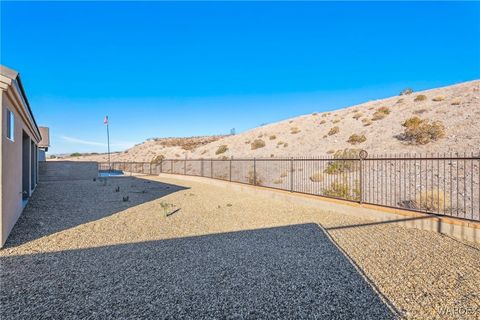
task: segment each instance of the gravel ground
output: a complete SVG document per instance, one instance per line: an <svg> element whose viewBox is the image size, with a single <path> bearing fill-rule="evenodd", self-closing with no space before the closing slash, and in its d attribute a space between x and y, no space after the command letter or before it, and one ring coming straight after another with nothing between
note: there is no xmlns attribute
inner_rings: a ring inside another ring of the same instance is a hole
<svg viewBox="0 0 480 320"><path fill-rule="evenodd" d="M1 253L1 283L0 302L2 319L53 318L273 318L381 319L400 317L412 319L480 319L480 246L455 240L435 233L386 224L368 225L369 221L281 201L201 183L154 177L148 179L130 178L110 178L105 186L101 181L41 182ZM166 218L164 207L181 210ZM130 201L122 202L123 196L128 196Z"/></svg>

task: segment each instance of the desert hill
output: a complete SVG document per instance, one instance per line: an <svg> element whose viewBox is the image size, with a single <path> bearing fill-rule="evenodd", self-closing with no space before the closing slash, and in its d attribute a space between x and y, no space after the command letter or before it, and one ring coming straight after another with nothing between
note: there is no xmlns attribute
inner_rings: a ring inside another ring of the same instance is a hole
<svg viewBox="0 0 480 320"><path fill-rule="evenodd" d="M438 153L473 152L478 153L480 142L480 79L446 87L411 93L380 100L372 101L330 112L308 114L256 128L236 135L226 136L182 138L169 138L149 140L120 153L112 154L112 161L151 161L157 157L178 159L189 158L260 157L323 156L348 148L366 149L370 154ZM67 159L75 160L106 161L106 155L91 155L71 158ZM406 128L413 128L410 132L406 132Z"/></svg>

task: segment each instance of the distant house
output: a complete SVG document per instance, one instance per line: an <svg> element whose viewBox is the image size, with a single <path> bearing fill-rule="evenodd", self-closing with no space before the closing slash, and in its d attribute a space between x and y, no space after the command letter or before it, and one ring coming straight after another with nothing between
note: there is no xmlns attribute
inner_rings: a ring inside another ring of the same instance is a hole
<svg viewBox="0 0 480 320"><path fill-rule="evenodd" d="M0 93L1 111L0 115L1 131L0 166L0 247L4 244L7 238L38 182L38 146L42 138L29 104L21 81L18 72L0 65Z"/></svg>
<svg viewBox="0 0 480 320"><path fill-rule="evenodd" d="M41 161L46 161L46 152L48 152L48 149L50 145L49 127L39 127L42 139L38 145L39 150L38 155L38 160Z"/></svg>

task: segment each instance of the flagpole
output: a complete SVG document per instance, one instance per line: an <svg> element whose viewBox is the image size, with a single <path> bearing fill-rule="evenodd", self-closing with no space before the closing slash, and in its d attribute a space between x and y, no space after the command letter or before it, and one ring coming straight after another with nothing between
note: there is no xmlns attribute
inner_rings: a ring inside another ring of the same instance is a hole
<svg viewBox="0 0 480 320"><path fill-rule="evenodd" d="M111 167L110 150L109 133L109 125L108 116L106 116L106 118L107 124L106 122L107 130L107 138L108 154L108 159L109 167L109 171L111 171Z"/></svg>

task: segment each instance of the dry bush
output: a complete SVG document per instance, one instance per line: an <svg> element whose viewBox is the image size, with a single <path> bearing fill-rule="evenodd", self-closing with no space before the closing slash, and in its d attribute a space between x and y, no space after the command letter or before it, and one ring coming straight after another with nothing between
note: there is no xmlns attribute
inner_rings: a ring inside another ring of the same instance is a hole
<svg viewBox="0 0 480 320"><path fill-rule="evenodd" d="M404 99L402 98L400 99L398 99L396 103L396 104L400 104L404 102Z"/></svg>
<svg viewBox="0 0 480 320"><path fill-rule="evenodd" d="M319 115L317 114L319 113L315 112L311 114L313 115L311 116L314 116Z"/></svg>
<svg viewBox="0 0 480 320"><path fill-rule="evenodd" d="M384 118L389 114L390 114L390 109L387 107L381 107L377 109L377 110L373 115L372 120L375 121L380 120Z"/></svg>
<svg viewBox="0 0 480 320"><path fill-rule="evenodd" d="M262 138L263 136L263 134L259 134L258 137L258 138Z"/></svg>
<svg viewBox="0 0 480 320"><path fill-rule="evenodd" d="M334 182L328 187L328 188L323 191L323 194L327 196L345 199L348 199L350 195L350 191L348 186L346 183Z"/></svg>
<svg viewBox="0 0 480 320"><path fill-rule="evenodd" d="M413 93L413 89L409 88L407 88L403 90L400 92L400 95L408 95Z"/></svg>
<svg viewBox="0 0 480 320"><path fill-rule="evenodd" d="M319 171L315 172L308 178L313 182L319 182L323 181L323 179L324 177L322 172L317 172Z"/></svg>
<svg viewBox="0 0 480 320"><path fill-rule="evenodd" d="M159 144L165 147L173 147L178 146L185 150L192 150L196 148L218 140L226 136L201 136L197 137L175 138L158 138L152 139Z"/></svg>
<svg viewBox="0 0 480 320"><path fill-rule="evenodd" d="M329 150L328 149L327 154L334 154L335 152L335 150L333 149Z"/></svg>
<svg viewBox="0 0 480 320"><path fill-rule="evenodd" d="M432 99L432 101L437 102L438 102L442 101L446 98L442 95L438 96L437 96Z"/></svg>
<svg viewBox="0 0 480 320"><path fill-rule="evenodd" d="M428 99L426 95L417 95L414 100L415 102L419 102L424 101Z"/></svg>
<svg viewBox="0 0 480 320"><path fill-rule="evenodd" d="M282 184L283 182L283 180L281 179L277 179L272 182L275 184Z"/></svg>
<svg viewBox="0 0 480 320"><path fill-rule="evenodd" d="M151 160L151 164L160 164L165 158L165 156L163 155L159 155L155 157Z"/></svg>
<svg viewBox="0 0 480 320"><path fill-rule="evenodd" d="M180 155L179 154L175 154L175 157L180 157Z"/></svg>
<svg viewBox="0 0 480 320"><path fill-rule="evenodd" d="M415 199L415 207L418 209L424 210L432 212L442 212L446 211L449 207L450 199L449 195L443 191L438 189L434 189L432 190L424 191L417 195Z"/></svg>
<svg viewBox="0 0 480 320"><path fill-rule="evenodd" d="M293 127L289 129L291 130L290 133L293 134L297 134L302 131L297 127Z"/></svg>
<svg viewBox="0 0 480 320"><path fill-rule="evenodd" d="M444 125L439 121L432 121L425 120L415 116L406 120L402 125L405 127L405 130L402 138L405 140L415 144L426 144L432 141L435 141L445 136L445 132Z"/></svg>
<svg viewBox="0 0 480 320"><path fill-rule="evenodd" d="M365 135L352 134L347 141L349 143L354 145L357 144L365 142L367 140L365 136Z"/></svg>
<svg viewBox="0 0 480 320"><path fill-rule="evenodd" d="M278 140L277 145L281 145L285 143L286 142L280 141L279 142Z"/></svg>
<svg viewBox="0 0 480 320"><path fill-rule="evenodd" d="M323 194L327 196L344 199L351 200L360 200L359 185L357 181L355 184L356 186L351 190L347 182L333 182L328 188L323 190Z"/></svg>
<svg viewBox="0 0 480 320"><path fill-rule="evenodd" d="M355 169L355 160L341 160L344 159L355 159L359 158L359 154L362 149L352 149L346 148L348 149L340 150L336 151L333 157L335 160L329 162L324 172L328 174L337 174L356 170Z"/></svg>
<svg viewBox="0 0 480 320"><path fill-rule="evenodd" d="M266 144L265 143L262 139L255 139L251 144L251 150L259 149L260 148L265 147Z"/></svg>
<svg viewBox="0 0 480 320"><path fill-rule="evenodd" d="M269 139L271 140L275 140L276 139L276 135L270 135Z"/></svg>
<svg viewBox="0 0 480 320"><path fill-rule="evenodd" d="M357 120L363 116L363 113L358 111L356 112L355 113L352 118L356 119Z"/></svg>
<svg viewBox="0 0 480 320"><path fill-rule="evenodd" d="M339 121L341 120L337 118L332 121L333 124L341 122Z"/></svg>
<svg viewBox="0 0 480 320"><path fill-rule="evenodd" d="M263 180L259 174L257 172L256 176L254 171L249 171L247 176L246 177L247 180L249 184L254 185L259 185L259 186L263 185Z"/></svg>
<svg viewBox="0 0 480 320"><path fill-rule="evenodd" d="M417 114L422 114L430 110L426 109L418 109L420 110L416 110L412 113Z"/></svg>
<svg viewBox="0 0 480 320"><path fill-rule="evenodd" d="M320 122L320 124L322 124L326 123L326 120L322 119Z"/></svg>
<svg viewBox="0 0 480 320"><path fill-rule="evenodd" d="M284 143L283 146L283 147L287 147L288 145L288 143Z"/></svg>
<svg viewBox="0 0 480 320"><path fill-rule="evenodd" d="M280 174L281 179L282 178L289 176L288 175L288 171L286 171Z"/></svg>
<svg viewBox="0 0 480 320"><path fill-rule="evenodd" d="M251 140L247 140L246 139L245 144L250 144L251 142Z"/></svg>
<svg viewBox="0 0 480 320"><path fill-rule="evenodd" d="M321 115L321 117L325 117L329 114L325 113Z"/></svg>
<svg viewBox="0 0 480 320"><path fill-rule="evenodd" d="M216 153L214 154L218 155L224 153L228 150L228 146L226 145L220 145L216 151Z"/></svg>
<svg viewBox="0 0 480 320"><path fill-rule="evenodd" d="M207 153L207 150L203 150L201 153L201 155L205 155L203 154Z"/></svg>
<svg viewBox="0 0 480 320"><path fill-rule="evenodd" d="M460 105L462 103L461 99L457 99L459 98L456 99L451 102L451 105Z"/></svg>
<svg viewBox="0 0 480 320"><path fill-rule="evenodd" d="M363 125L365 126L369 126L373 123L371 119L367 118L363 118L362 121Z"/></svg>
<svg viewBox="0 0 480 320"><path fill-rule="evenodd" d="M334 126L336 127L333 127L329 130L328 135L331 135L329 136L337 134L340 130L338 126Z"/></svg>

